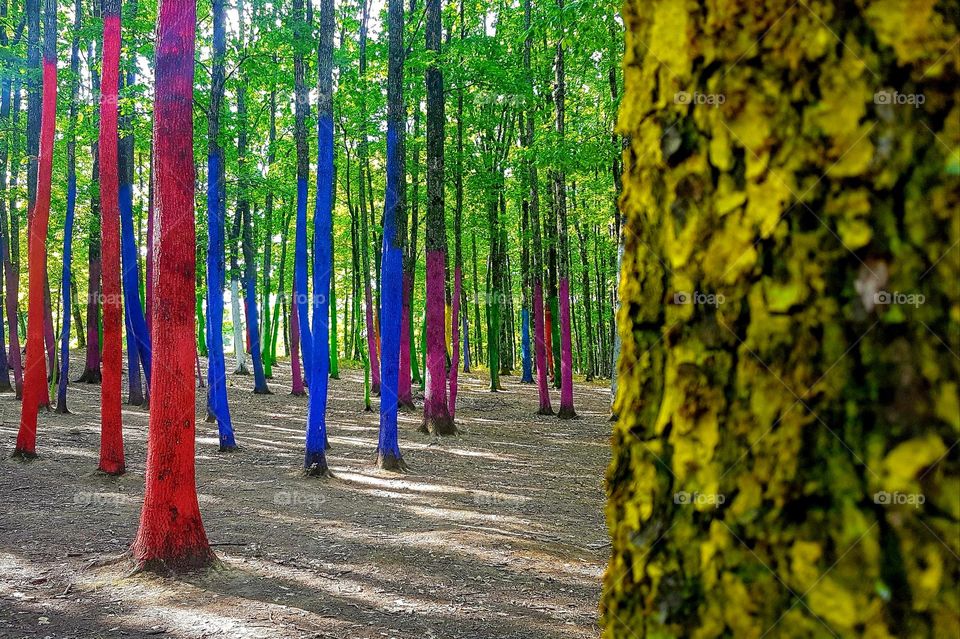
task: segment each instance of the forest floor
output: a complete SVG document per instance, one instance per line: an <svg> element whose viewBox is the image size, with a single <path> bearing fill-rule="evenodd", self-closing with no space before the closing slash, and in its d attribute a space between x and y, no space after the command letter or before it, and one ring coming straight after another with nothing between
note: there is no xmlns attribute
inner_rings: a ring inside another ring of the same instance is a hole
<svg viewBox="0 0 960 639"><path fill-rule="evenodd" d="M135 536L143 497L147 414L145 408L124 406L127 473L118 479L95 475L99 446L99 386L70 384L70 415L40 414L37 460L27 463L10 460L21 411L11 393L0 396L0 628L1 638L95 639L100 637L427 639L595 638L601 575L609 552L603 514L603 472L609 460L608 391L606 385L578 382L574 390L580 419L565 421L536 415L536 389L513 376L504 378L505 392L490 394L480 375L461 375L458 415L459 436L439 439L417 433L420 412L400 413L400 445L411 472L401 475L379 471L374 464L379 414L362 411L362 371L343 370L340 380L331 380L328 419L332 480L301 477L306 398L289 396L289 365L279 364L271 384L274 396L253 396L251 377L229 376L229 393L239 452L219 453L216 425L205 423L205 392L198 389L197 484L205 528L222 565L216 569L176 579L129 573L124 562L97 567L96 561L122 554ZM83 365L78 358L71 363L74 378Z"/></svg>

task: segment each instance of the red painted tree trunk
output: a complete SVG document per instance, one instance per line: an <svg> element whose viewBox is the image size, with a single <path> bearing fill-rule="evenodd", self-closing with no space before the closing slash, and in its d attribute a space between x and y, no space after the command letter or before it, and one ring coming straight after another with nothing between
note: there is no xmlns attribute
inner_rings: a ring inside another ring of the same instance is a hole
<svg viewBox="0 0 960 639"><path fill-rule="evenodd" d="M99 144L100 166L102 274L103 286L103 328L101 406L101 442L99 470L110 475L121 475L125 471L122 431L121 393L122 357L121 326L122 318L120 283L118 141L118 96L120 39L120 0L105 0L103 4L104 14Z"/></svg>
<svg viewBox="0 0 960 639"><path fill-rule="evenodd" d="M44 293L46 281L46 242L49 218L57 91L56 43L56 6L49 0L44 32L51 35L45 37L42 67L43 91L40 139L38 157L37 190L33 208L29 211L28 298L28 315L26 363L20 427L14 453L14 457L31 458L36 456L36 435L39 406L48 393L44 341Z"/></svg>
<svg viewBox="0 0 960 639"><path fill-rule="evenodd" d="M178 570L206 566L215 560L201 520L195 484L195 379L193 367L196 356L194 299L195 281L195 248L193 131L192 118L196 15L195 0L161 0L157 24L154 128L157 234L154 247L153 351L158 365L153 373L144 502L138 533L130 552L140 568L156 570Z"/></svg>

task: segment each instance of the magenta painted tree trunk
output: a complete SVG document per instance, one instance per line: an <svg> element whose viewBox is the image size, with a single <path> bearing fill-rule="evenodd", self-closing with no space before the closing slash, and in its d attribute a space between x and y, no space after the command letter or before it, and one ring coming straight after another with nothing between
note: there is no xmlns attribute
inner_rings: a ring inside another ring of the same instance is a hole
<svg viewBox="0 0 960 639"><path fill-rule="evenodd" d="M571 327L569 283L570 262L569 257L565 175L562 169L555 172L555 184L554 205L558 214L558 227L555 234L559 241L560 255L559 299L561 400L558 416L564 419L576 417L573 400ZM565 131L565 87L564 44L559 38L556 45L554 102L556 106L556 130L562 141ZM558 5L562 12L565 0L558 0Z"/></svg>
<svg viewBox="0 0 960 639"><path fill-rule="evenodd" d="M462 283L462 268L458 263L455 268L454 279L454 290L451 315L451 367L449 375L449 396L448 410L451 420L455 420L456 408L456 401L458 386L458 372L460 356L460 306Z"/></svg>
<svg viewBox="0 0 960 639"><path fill-rule="evenodd" d="M443 83L442 73L437 61L441 47L441 0L426 0L426 49L432 56L426 70L426 99L427 200L426 223L426 372L423 421L420 431L436 435L448 435L457 432L446 402L445 289L445 258L446 232L444 210L444 161L445 125Z"/></svg>
<svg viewBox="0 0 960 639"><path fill-rule="evenodd" d="M298 314L297 309L295 304L291 304L288 323L290 327L290 354L292 381L291 394L295 396L302 396L306 395L301 366L300 357L300 336ZM295 286L292 290L291 299L296 300L298 295Z"/></svg>

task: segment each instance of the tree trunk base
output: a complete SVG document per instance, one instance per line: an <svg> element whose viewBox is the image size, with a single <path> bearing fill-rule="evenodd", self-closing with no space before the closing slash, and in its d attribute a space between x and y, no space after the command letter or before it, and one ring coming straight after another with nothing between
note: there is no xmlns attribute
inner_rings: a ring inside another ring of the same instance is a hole
<svg viewBox="0 0 960 639"><path fill-rule="evenodd" d="M448 416L441 416L427 419L422 423L418 430L421 433L438 436L451 436L459 433L452 418Z"/></svg>
<svg viewBox="0 0 960 639"><path fill-rule="evenodd" d="M54 411L57 414L61 414L66 415L73 414L69 411L65 401L62 403L58 402L56 407Z"/></svg>
<svg viewBox="0 0 960 639"><path fill-rule="evenodd" d="M321 458L313 460L309 465L304 467L303 474L304 477L320 478L326 478L333 479L334 475L330 470L325 459L321 457Z"/></svg>
<svg viewBox="0 0 960 639"><path fill-rule="evenodd" d="M126 404L132 406L142 406L144 402L143 396L141 392L130 392L127 400Z"/></svg>
<svg viewBox="0 0 960 639"><path fill-rule="evenodd" d="M236 375L248 376L250 373L248 369L247 369L245 365L241 365L234 370L233 374Z"/></svg>
<svg viewBox="0 0 960 639"><path fill-rule="evenodd" d="M305 390L301 390L303 391L292 391L291 390L290 395L299 397L302 396L306 396L307 394Z"/></svg>
<svg viewBox="0 0 960 639"><path fill-rule="evenodd" d="M206 424L207 423L216 423L217 419L215 415L208 409L205 419Z"/></svg>
<svg viewBox="0 0 960 639"><path fill-rule="evenodd" d="M178 557L163 559L154 557L147 559L137 557L138 552L133 546L130 551L120 557L117 561L130 560L133 565L126 577L131 577L143 573L149 573L165 577L202 571L219 569L223 566L210 547L198 548Z"/></svg>
<svg viewBox="0 0 960 639"><path fill-rule="evenodd" d="M536 414L540 416L554 416L555 414L552 407L546 406L548 407L541 406L538 410Z"/></svg>
<svg viewBox="0 0 960 639"><path fill-rule="evenodd" d="M230 453L237 452L240 450L239 446L235 445L219 445L219 452Z"/></svg>
<svg viewBox="0 0 960 639"><path fill-rule="evenodd" d="M376 464L379 469L392 472L404 473L409 471L409 467L405 462L401 456L394 455L391 453L387 454L379 453Z"/></svg>
<svg viewBox="0 0 960 639"><path fill-rule="evenodd" d="M577 419L578 417L573 407L569 407L561 406L556 416L561 419Z"/></svg>
<svg viewBox="0 0 960 639"><path fill-rule="evenodd" d="M121 464L112 467L104 468L101 464L94 473L97 475L105 476L116 477L122 476L125 472L125 465Z"/></svg>
<svg viewBox="0 0 960 639"><path fill-rule="evenodd" d="M31 461L38 458L38 454L34 451L28 451L17 447L11 455L11 459L19 460L26 462Z"/></svg>
<svg viewBox="0 0 960 639"><path fill-rule="evenodd" d="M77 383L100 384L102 380L102 375L100 370L87 368L76 381Z"/></svg>
<svg viewBox="0 0 960 639"><path fill-rule="evenodd" d="M399 409L405 412L411 412L416 410L416 407L412 399L410 400L401 400L398 404L398 409Z"/></svg>
<svg viewBox="0 0 960 639"><path fill-rule="evenodd" d="M273 394L271 390L267 387L262 387L264 388L255 388L253 392L257 395L271 395Z"/></svg>

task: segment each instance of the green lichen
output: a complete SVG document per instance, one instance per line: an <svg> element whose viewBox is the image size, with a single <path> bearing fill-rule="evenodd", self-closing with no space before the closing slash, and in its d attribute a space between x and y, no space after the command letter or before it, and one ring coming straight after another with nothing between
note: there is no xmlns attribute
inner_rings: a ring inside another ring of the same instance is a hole
<svg viewBox="0 0 960 639"><path fill-rule="evenodd" d="M960 137L960 59L955 6L943 0L877 1L626 0L623 14L626 27L625 90L618 127L629 139L621 204L625 225L618 322L622 343L608 484L607 518L613 546L601 603L604 637L960 637L960 630L960 433L960 247L960 183L956 169ZM882 292L922 296L922 303L880 303ZM924 98L918 105L882 103L889 92ZM684 501L677 495L722 496L723 502ZM683 294L712 295L715 303L688 303Z"/></svg>

